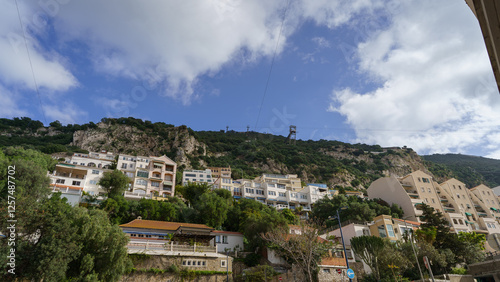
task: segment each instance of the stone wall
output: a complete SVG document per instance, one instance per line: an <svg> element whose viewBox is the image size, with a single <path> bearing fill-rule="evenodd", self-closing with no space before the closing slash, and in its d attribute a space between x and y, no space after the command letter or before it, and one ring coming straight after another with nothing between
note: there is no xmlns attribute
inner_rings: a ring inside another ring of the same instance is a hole
<svg viewBox="0 0 500 282"><path fill-rule="evenodd" d="M137 255L132 257L136 271L130 274L122 276L121 281L169 281L173 282L182 280L179 274L169 273L155 273L151 270L156 269L167 271L171 268L174 264L178 270L192 270L232 272L232 257L229 257L229 266L227 269L221 262L227 260L226 256L213 257L191 256L169 256L147 255ZM184 281L205 281L209 282L224 281L226 280L226 274L216 274L212 275L199 275L190 279L185 278Z"/></svg>

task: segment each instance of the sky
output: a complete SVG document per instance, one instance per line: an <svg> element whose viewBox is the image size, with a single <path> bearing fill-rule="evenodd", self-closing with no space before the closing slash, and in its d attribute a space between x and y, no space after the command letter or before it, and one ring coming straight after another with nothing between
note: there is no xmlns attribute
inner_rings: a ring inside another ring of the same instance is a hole
<svg viewBox="0 0 500 282"><path fill-rule="evenodd" d="M408 146L422 155L437 153L459 153L500 159L500 98L477 19L463 0L265 0L143 1L121 0L62 0L28 1L2 0L0 6L0 118L27 117L41 121L46 125L57 119L64 124L98 122L105 117L131 117L177 125L186 125L195 130L249 130L287 136L290 124L297 126L297 140L337 140L350 143L378 144L382 146Z"/></svg>

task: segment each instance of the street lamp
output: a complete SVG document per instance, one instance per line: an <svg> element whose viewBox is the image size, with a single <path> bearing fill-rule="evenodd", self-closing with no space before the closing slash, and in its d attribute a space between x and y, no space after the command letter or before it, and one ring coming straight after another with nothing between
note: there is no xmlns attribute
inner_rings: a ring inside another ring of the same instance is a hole
<svg viewBox="0 0 500 282"><path fill-rule="evenodd" d="M348 208L348 206L344 206L337 209L337 217L336 215L337 220L338 220L341 237L344 253L346 264L347 269L349 269L349 264L346 251L345 244L344 240L343 235L342 229L340 216L339 212L340 210L344 210ZM349 281L352 282L352 280L353 279L349 278Z"/></svg>
<svg viewBox="0 0 500 282"><path fill-rule="evenodd" d="M422 281L424 281L423 275L418 259L417 255L413 242L413 235L412 238L409 238L413 251L417 264L421 278ZM406 219L413 216L410 216L403 218L405 225L405 231L409 230L408 229ZM412 230L411 234L413 234L413 227Z"/></svg>

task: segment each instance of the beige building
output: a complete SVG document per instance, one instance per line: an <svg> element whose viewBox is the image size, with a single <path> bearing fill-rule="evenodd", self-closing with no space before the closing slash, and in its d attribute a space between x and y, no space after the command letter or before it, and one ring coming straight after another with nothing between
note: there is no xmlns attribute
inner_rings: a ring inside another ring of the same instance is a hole
<svg viewBox="0 0 500 282"><path fill-rule="evenodd" d="M470 198L470 193L465 184L453 178L440 184L441 188L440 191L443 196L443 206L445 211L444 216L450 223L452 231L459 232L467 232L472 230L482 232L477 224L478 215L475 209L473 208L473 204Z"/></svg>
<svg viewBox="0 0 500 282"><path fill-rule="evenodd" d="M283 188L287 190L293 191L297 191L302 189L301 179L295 174L280 175L276 174L264 174L261 176L256 178L255 181L258 181L263 183L267 183L276 184L278 189L279 188Z"/></svg>
<svg viewBox="0 0 500 282"><path fill-rule="evenodd" d="M424 203L432 207L437 211L442 213L445 218L449 222L451 231L456 232L467 232L474 231L479 233L492 234L500 232L499 220L500 216L500 206L492 190L484 185L479 186L469 190L464 183L452 178L440 184L436 183L431 176L421 171L416 171L408 175L400 178L390 177L381 178L373 182L370 186L367 191L369 198L380 198L391 204L398 204L403 210L405 215L412 221L420 222L419 216L423 214L419 207L420 203Z"/></svg>
<svg viewBox="0 0 500 282"><path fill-rule="evenodd" d="M153 198L160 197L173 196L175 192L176 163L166 156L156 157L152 156L148 157L142 156L119 155L117 164L117 168L130 178L130 184L129 191L125 192L124 197L130 199Z"/></svg>
<svg viewBox="0 0 500 282"><path fill-rule="evenodd" d="M232 191L233 185L232 183L233 181L231 177L231 168L229 167L209 167L207 168L211 170L213 181L213 188L216 189L222 188L227 190Z"/></svg>
<svg viewBox="0 0 500 282"><path fill-rule="evenodd" d="M500 69L499 71L500 63L500 3L496 0L466 0L466 2L469 6L477 18L481 29L492 67L495 77L498 89L500 90Z"/></svg>
<svg viewBox="0 0 500 282"><path fill-rule="evenodd" d="M431 176L419 170L401 178L389 177L379 178L371 184L367 190L368 196L370 198L380 198L391 204L398 204L403 210L406 217L407 215L409 220L420 222L419 216L422 216L422 211L417 208L420 204L424 203L434 208L436 211L443 212L443 207L441 204L441 198L435 189L439 186L435 181L434 182Z"/></svg>

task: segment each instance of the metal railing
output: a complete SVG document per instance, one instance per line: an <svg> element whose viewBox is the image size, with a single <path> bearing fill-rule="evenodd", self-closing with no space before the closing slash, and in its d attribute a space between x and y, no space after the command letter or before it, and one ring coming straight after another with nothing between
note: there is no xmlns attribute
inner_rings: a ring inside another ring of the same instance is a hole
<svg viewBox="0 0 500 282"><path fill-rule="evenodd" d="M216 246L212 246L196 245L196 243L193 245L176 245L172 243L155 243L147 242L143 243L135 242L130 242L127 246L128 249L151 250L157 251L178 252L189 252L212 253L218 252Z"/></svg>

